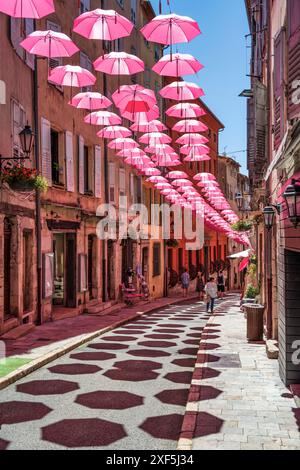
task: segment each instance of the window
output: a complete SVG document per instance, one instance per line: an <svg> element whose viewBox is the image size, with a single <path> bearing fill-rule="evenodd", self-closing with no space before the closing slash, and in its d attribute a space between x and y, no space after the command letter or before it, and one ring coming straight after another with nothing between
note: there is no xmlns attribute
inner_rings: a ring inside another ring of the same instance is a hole
<svg viewBox="0 0 300 470"><path fill-rule="evenodd" d="M131 19L132 23L136 25L137 19L137 0L131 0Z"/></svg>
<svg viewBox="0 0 300 470"><path fill-rule="evenodd" d="M123 8L124 8L124 0L116 0L120 7Z"/></svg>
<svg viewBox="0 0 300 470"><path fill-rule="evenodd" d="M34 55L32 55L25 51L20 45L23 39L24 39L31 33L35 30L34 25L34 19L29 19L11 18L10 29L10 34L11 42L16 52L21 59L32 69L34 69L35 63Z"/></svg>
<svg viewBox="0 0 300 470"><path fill-rule="evenodd" d="M126 195L126 172L124 168L120 168L119 171L119 188L120 204L120 208L122 208L126 207L126 202L124 206L124 198Z"/></svg>
<svg viewBox="0 0 300 470"><path fill-rule="evenodd" d="M90 0L80 0L80 14L82 14L90 10Z"/></svg>
<svg viewBox="0 0 300 470"><path fill-rule="evenodd" d="M154 243L153 248L153 277L160 276L161 272L161 247L160 243Z"/></svg>
<svg viewBox="0 0 300 470"><path fill-rule="evenodd" d="M49 67L51 70L59 66L62 66L63 64L63 59L61 58L51 58L49 61ZM47 21L47 30L49 30L57 32L61 32L61 27L60 25L50 21ZM58 85L55 85L55 86L59 91L63 92L63 87ZM51 82L51 80L47 80L50 82Z"/></svg>
<svg viewBox="0 0 300 470"><path fill-rule="evenodd" d="M24 108L14 99L11 102L11 106L12 112L11 110L12 120L12 147L13 157L18 158L24 156L22 151L20 141L19 134L23 129L26 123L26 117Z"/></svg>
<svg viewBox="0 0 300 470"><path fill-rule="evenodd" d="M85 146L84 147L84 193L89 195L93 195L93 191L91 181L92 168L91 167L91 159L90 161L91 156L89 151L89 147Z"/></svg>
<svg viewBox="0 0 300 470"><path fill-rule="evenodd" d="M86 53L80 52L80 66L86 69L92 73L93 71L93 67L92 62ZM83 92L88 92L92 91L92 87L90 86L86 87L82 87L81 90Z"/></svg>
<svg viewBox="0 0 300 470"><path fill-rule="evenodd" d="M161 48L160 46L156 44L154 47L154 56L155 62L158 62L160 60L161 56Z"/></svg>
<svg viewBox="0 0 300 470"><path fill-rule="evenodd" d="M59 185L60 183L60 174L59 153L59 134L55 130L51 129L51 160L52 180L53 184L55 184Z"/></svg>
<svg viewBox="0 0 300 470"><path fill-rule="evenodd" d="M183 250L184 249L180 248L178 250L178 266L179 272L182 270L183 266Z"/></svg>
<svg viewBox="0 0 300 470"><path fill-rule="evenodd" d="M109 202L115 203L115 181L116 177L115 172L115 165L112 161L110 164L109 162Z"/></svg>

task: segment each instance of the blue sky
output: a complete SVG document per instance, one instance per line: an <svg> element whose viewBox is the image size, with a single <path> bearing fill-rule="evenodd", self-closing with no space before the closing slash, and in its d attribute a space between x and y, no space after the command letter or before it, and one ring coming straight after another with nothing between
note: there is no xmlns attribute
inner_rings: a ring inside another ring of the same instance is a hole
<svg viewBox="0 0 300 470"><path fill-rule="evenodd" d="M179 14L190 16L198 21L202 34L188 44L178 44L178 52L188 52L194 55L206 67L196 76L188 76L188 80L197 82L204 90L206 94L204 101L225 125L225 131L220 134L220 153L223 153L225 146L228 153L246 149L246 99L238 96L242 90L249 87L249 80L246 75L248 71L246 49L245 35L249 33L244 0L170 0L172 11ZM246 152L232 155L242 166L242 171L246 174ZM163 13L168 13L167 0L163 0ZM158 11L159 0L152 0L153 7Z"/></svg>

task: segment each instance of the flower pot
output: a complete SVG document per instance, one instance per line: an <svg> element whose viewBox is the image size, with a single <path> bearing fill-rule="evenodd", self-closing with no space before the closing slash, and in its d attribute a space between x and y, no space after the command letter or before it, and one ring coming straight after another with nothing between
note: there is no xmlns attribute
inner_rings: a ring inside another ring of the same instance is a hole
<svg viewBox="0 0 300 470"><path fill-rule="evenodd" d="M12 182L8 185L15 191L29 192L33 191L34 187L34 186L33 182L27 181L19 181L17 180Z"/></svg>

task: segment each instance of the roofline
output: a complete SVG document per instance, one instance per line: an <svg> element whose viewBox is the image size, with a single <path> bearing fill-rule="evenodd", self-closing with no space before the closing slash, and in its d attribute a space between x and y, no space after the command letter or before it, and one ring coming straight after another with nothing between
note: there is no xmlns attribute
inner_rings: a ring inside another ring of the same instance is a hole
<svg viewBox="0 0 300 470"><path fill-rule="evenodd" d="M199 98L201 105L208 113L209 114L219 123L220 127L220 129L225 129L225 126L215 114L208 105L207 105Z"/></svg>
<svg viewBox="0 0 300 470"><path fill-rule="evenodd" d="M146 10L148 10L148 12L152 18L153 19L156 15L155 11L152 5L150 0L143 0L142 3L143 8Z"/></svg>
<svg viewBox="0 0 300 470"><path fill-rule="evenodd" d="M221 159L225 159L229 162L232 163L238 167L241 168L241 164L240 164L233 158L228 155L220 155L217 157Z"/></svg>
<svg viewBox="0 0 300 470"><path fill-rule="evenodd" d="M251 0L244 0L245 4L249 26L251 29Z"/></svg>

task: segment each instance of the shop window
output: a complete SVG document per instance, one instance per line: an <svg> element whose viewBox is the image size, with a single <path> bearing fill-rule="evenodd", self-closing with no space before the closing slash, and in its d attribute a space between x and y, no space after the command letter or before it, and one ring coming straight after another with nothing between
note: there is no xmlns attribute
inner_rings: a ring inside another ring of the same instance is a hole
<svg viewBox="0 0 300 470"><path fill-rule="evenodd" d="M161 272L161 247L160 243L154 243L153 248L153 277L160 276Z"/></svg>

